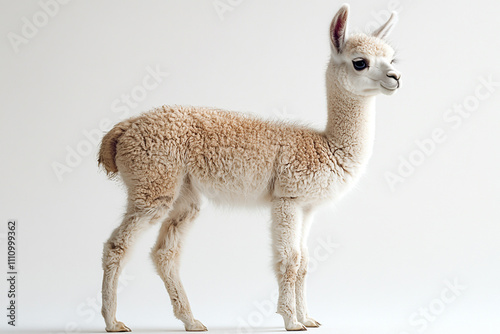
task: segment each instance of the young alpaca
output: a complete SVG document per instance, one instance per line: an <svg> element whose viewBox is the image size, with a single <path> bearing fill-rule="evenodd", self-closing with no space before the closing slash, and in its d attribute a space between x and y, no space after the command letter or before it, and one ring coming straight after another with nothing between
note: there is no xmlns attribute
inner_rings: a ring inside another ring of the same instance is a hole
<svg viewBox="0 0 500 334"><path fill-rule="evenodd" d="M158 239L152 251L152 258L170 296L175 316L183 322L187 331L203 331L207 328L193 317L187 297L179 277L179 257L185 233L199 212L201 194L209 194L214 200L268 203L272 209L272 234L275 270L279 285L278 313L283 315L286 330L303 330L321 325L307 313L304 287L308 261L307 238L313 211L319 204L338 198L358 179L372 151L374 128L374 96L379 93L392 94L399 88L400 73L391 65L395 51L382 40L395 24L396 14L392 14L388 21L371 35L357 34L347 38L348 5L343 5L334 18L330 30L332 52L326 75L328 106L328 120L326 129L322 132L303 127L261 120L221 110L195 107L165 106L118 124L103 138L98 163L103 164L108 174L114 175L119 172L128 190L128 208L122 223L104 245L103 262L102 312L108 332L131 331L115 318L117 302L116 289L125 256L141 230L153 223L163 220Z"/></svg>

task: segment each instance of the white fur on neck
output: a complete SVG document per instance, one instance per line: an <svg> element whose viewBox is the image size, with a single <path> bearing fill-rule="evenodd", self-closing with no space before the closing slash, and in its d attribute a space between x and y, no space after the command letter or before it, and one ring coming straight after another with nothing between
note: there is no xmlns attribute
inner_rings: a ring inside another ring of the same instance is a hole
<svg viewBox="0 0 500 334"><path fill-rule="evenodd" d="M344 70L335 65L332 60L327 69L326 76L328 119L325 134L329 139L334 149L341 149L345 155L345 159L350 159L353 165L358 167L363 167L367 162L372 153L373 147L375 128L375 96L362 96L351 92L345 75L337 72Z"/></svg>

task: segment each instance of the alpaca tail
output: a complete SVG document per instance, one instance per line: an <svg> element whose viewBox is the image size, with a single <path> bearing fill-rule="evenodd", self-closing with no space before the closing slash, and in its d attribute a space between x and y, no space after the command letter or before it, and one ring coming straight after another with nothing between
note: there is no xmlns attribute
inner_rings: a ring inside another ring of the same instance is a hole
<svg viewBox="0 0 500 334"><path fill-rule="evenodd" d="M103 137L100 148L98 156L98 164L99 166L103 165L107 175L111 177L115 176L118 172L118 170L115 159L116 155L116 147L119 139L124 132L133 124L136 119L128 119L117 124Z"/></svg>

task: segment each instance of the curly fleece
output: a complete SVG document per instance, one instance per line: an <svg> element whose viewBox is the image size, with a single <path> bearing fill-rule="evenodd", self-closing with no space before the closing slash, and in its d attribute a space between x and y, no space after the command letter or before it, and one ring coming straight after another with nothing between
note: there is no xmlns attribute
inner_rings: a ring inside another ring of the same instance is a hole
<svg viewBox="0 0 500 334"><path fill-rule="evenodd" d="M198 214L201 193L214 200L232 203L268 203L272 208L272 228L274 267L280 291L277 312L283 316L287 330L303 330L307 327L319 327L319 323L307 314L304 283L307 270L307 238L313 210L321 203L337 198L353 186L363 170L372 151L374 132L374 94L366 96L355 92L364 84L382 91L379 81L390 80L393 85L400 78L386 58L393 55L392 49L380 39L372 36L356 35L343 44L346 21L338 25L336 20L347 20L347 6L343 6L332 22L337 40L332 45L342 46L343 54L335 53L339 59L330 61L326 75L328 107L328 120L324 131L317 131L304 126L266 120L218 109L187 106L163 106L118 124L104 136L99 153L99 162L111 177L120 174L128 190L128 208L122 223L105 243L103 255L103 302L102 311L107 331L131 331L123 323L116 320L116 289L125 256L139 232L152 223L163 220L158 240L151 254L155 266L169 293L175 316L184 322L186 330L203 331L207 328L193 317L187 297L179 277L179 257L185 232ZM371 72L380 77L360 79L360 73L353 72L348 56L355 53L373 57L386 57L378 62L383 66ZM389 21L381 30L384 34L390 27ZM348 59L341 64L340 57Z"/></svg>

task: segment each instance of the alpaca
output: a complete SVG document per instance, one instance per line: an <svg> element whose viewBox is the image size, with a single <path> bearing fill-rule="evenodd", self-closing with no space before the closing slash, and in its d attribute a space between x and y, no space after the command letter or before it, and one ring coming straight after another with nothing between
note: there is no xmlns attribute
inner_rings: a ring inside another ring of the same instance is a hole
<svg viewBox="0 0 500 334"><path fill-rule="evenodd" d="M183 322L186 331L205 331L207 327L194 318L179 276L179 260L184 236L199 212L201 194L228 203L265 203L271 208L274 267L279 287L277 312L283 317L286 330L304 330L308 327L317 327L321 324L308 315L305 298L305 281L308 264L307 238L314 211L320 204L337 199L358 180L372 152L374 132L374 97L380 93L390 95L400 87L400 74L392 65L395 52L384 40L396 22L396 13L392 13L387 22L370 35L362 34L347 35L348 5L343 5L334 17L330 27L331 55L326 74L328 117L325 131L279 122L267 121L237 113L217 109L185 106L163 106L118 124L103 137L98 160L111 177L119 173L128 191L128 206L122 223L113 232L104 245L103 260L102 312L108 332L131 331L125 324L116 320L117 283L127 253L141 230L158 221L162 221L159 235L151 254L154 264L169 294L175 316Z"/></svg>

